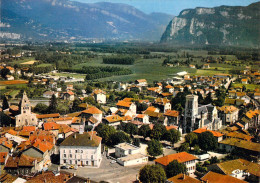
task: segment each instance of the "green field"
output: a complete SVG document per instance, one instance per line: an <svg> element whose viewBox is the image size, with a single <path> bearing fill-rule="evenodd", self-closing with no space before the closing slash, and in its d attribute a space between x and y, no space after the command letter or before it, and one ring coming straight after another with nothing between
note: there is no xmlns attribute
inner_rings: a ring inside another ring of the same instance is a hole
<svg viewBox="0 0 260 183"><path fill-rule="evenodd" d="M43 67L52 66L54 64L41 64L37 65L37 67Z"/></svg>
<svg viewBox="0 0 260 183"><path fill-rule="evenodd" d="M111 80L116 81L133 81L137 79L147 79L148 82L151 82L155 80L160 80L165 79L169 77L173 77L169 75L175 74L182 71L186 71L190 73L193 73L197 70L186 67L168 67L162 66L163 60L165 59L138 59L135 63L134 65L124 65L108 64L104 64L102 63L102 59L97 59L99 60L93 60L89 62L77 65L72 68L81 68L84 66L115 66L128 68L132 70L134 72L131 75L115 76L104 78L98 79L101 81L107 81Z"/></svg>

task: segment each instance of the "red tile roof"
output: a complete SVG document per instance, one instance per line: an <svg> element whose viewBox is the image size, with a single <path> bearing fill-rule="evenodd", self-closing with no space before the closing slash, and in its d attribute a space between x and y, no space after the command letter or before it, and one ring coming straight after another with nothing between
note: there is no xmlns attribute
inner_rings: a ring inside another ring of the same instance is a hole
<svg viewBox="0 0 260 183"><path fill-rule="evenodd" d="M102 110L101 112L98 108L94 107L91 107L83 111L82 112L82 113L95 114L102 114Z"/></svg>
<svg viewBox="0 0 260 183"><path fill-rule="evenodd" d="M178 117L179 115L179 111L171 110L169 110L164 113L165 116Z"/></svg>
<svg viewBox="0 0 260 183"><path fill-rule="evenodd" d="M179 174L175 176L168 179L168 181L170 181L174 183L201 183L200 181L194 178L190 177L187 175L185 175L181 173L182 174Z"/></svg>
<svg viewBox="0 0 260 183"><path fill-rule="evenodd" d="M201 178L201 180L206 181L208 181L210 183L247 183L247 182L233 177L228 175L224 175L213 172L209 171L211 172L209 172Z"/></svg>
<svg viewBox="0 0 260 183"><path fill-rule="evenodd" d="M0 162L1 164L5 163L5 160L8 154L8 152L0 152Z"/></svg>
<svg viewBox="0 0 260 183"><path fill-rule="evenodd" d="M180 163L183 163L189 161L199 159L193 155L190 154L186 152L181 152L179 153L169 155L159 158L158 157L155 161L154 159L155 162L163 165L166 166L171 162L174 160L176 160Z"/></svg>
<svg viewBox="0 0 260 183"><path fill-rule="evenodd" d="M32 132L36 130L36 127L34 126L23 126L22 132L23 131L25 131Z"/></svg>
<svg viewBox="0 0 260 183"><path fill-rule="evenodd" d="M132 103L133 102L126 102L122 100L120 101L118 101L117 105L116 103L117 106L130 107Z"/></svg>
<svg viewBox="0 0 260 183"><path fill-rule="evenodd" d="M208 131L212 133L214 135L212 136L219 137L223 136L223 134L219 132L214 131L205 129L204 128L200 128L193 131L193 132L198 134Z"/></svg>
<svg viewBox="0 0 260 183"><path fill-rule="evenodd" d="M58 130L60 126L58 126L60 125L54 122L47 122L46 124L45 122L43 126L45 131L46 129L47 131L52 130Z"/></svg>
<svg viewBox="0 0 260 183"><path fill-rule="evenodd" d="M51 114L47 114L37 115L35 116L39 119L50 118L55 118L60 117L60 114L58 113L55 113Z"/></svg>

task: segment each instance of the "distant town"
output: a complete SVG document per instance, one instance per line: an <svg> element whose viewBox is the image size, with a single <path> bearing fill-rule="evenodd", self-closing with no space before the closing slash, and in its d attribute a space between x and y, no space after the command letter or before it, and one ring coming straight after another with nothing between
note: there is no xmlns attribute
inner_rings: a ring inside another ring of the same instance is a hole
<svg viewBox="0 0 260 183"><path fill-rule="evenodd" d="M112 182L173 183L232 183L259 182L260 174L259 154L260 150L259 137L260 113L260 82L259 53L255 49L246 50L238 48L198 48L188 49L153 45L145 46L141 44L85 44L63 43L27 44L0 44L0 97L0 165L1 169L0 182L13 182L17 183L30 182L44 183L65 182L71 183L75 182L100 183Z"/></svg>

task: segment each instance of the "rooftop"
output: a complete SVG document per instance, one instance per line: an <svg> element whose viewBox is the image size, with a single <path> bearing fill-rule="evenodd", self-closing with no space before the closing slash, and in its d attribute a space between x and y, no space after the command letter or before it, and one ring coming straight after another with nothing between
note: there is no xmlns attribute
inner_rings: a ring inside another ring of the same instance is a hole
<svg viewBox="0 0 260 183"><path fill-rule="evenodd" d="M228 175L224 175L213 172L209 171L211 172L209 172L200 179L202 180L211 183L247 183L247 182L233 177Z"/></svg>
<svg viewBox="0 0 260 183"><path fill-rule="evenodd" d="M201 183L200 181L187 175L185 175L181 173L182 174L179 174L175 176L168 179L168 181L170 181L174 183Z"/></svg>
<svg viewBox="0 0 260 183"><path fill-rule="evenodd" d="M169 155L159 158L158 157L155 161L154 159L155 162L163 165L166 166L171 162L174 160L176 160L180 163L183 163L189 161L199 159L193 155L190 154L186 152L181 152L179 153Z"/></svg>
<svg viewBox="0 0 260 183"><path fill-rule="evenodd" d="M224 139L225 140L219 142L219 143L229 145L234 146L245 149L257 152L260 152L260 144L258 143L256 143L248 141L242 140L235 138L228 138Z"/></svg>
<svg viewBox="0 0 260 183"><path fill-rule="evenodd" d="M114 147L120 148L124 150L137 149L139 148L131 144L127 143L121 143L119 144Z"/></svg>
<svg viewBox="0 0 260 183"><path fill-rule="evenodd" d="M97 136L94 132L92 136L92 132L84 132L83 134L75 133L66 138L60 145L61 146L85 146L98 147L101 143L102 138L98 136Z"/></svg>

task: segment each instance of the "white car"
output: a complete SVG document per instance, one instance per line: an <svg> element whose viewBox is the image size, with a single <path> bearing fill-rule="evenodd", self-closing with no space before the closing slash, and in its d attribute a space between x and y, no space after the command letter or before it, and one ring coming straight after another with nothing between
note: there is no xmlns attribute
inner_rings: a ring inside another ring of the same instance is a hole
<svg viewBox="0 0 260 183"><path fill-rule="evenodd" d="M166 149L171 149L171 146L166 146Z"/></svg>
<svg viewBox="0 0 260 183"><path fill-rule="evenodd" d="M113 160L109 163L113 164L116 163L116 162L117 161Z"/></svg>

